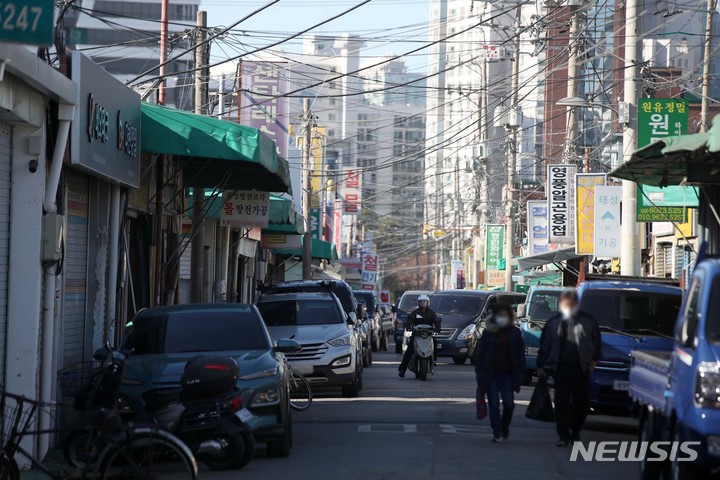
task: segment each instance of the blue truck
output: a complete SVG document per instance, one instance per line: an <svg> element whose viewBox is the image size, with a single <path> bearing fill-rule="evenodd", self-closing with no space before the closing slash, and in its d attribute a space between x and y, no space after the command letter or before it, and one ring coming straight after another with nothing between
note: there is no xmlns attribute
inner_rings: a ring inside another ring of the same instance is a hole
<svg viewBox="0 0 720 480"><path fill-rule="evenodd" d="M635 349L663 352L671 351L673 347L673 328L682 303L683 294L682 289L663 279L654 279L599 275L589 276L578 288L580 309L592 315L599 324L602 342L602 356L590 377L590 404L592 413L626 416L631 415L633 403L628 393L631 355Z"/></svg>
<svg viewBox="0 0 720 480"><path fill-rule="evenodd" d="M675 322L672 347L664 351L637 349L632 353L632 365L630 369L630 395L636 403L639 417L640 440L644 442L696 442L692 444L668 444L670 451L665 461L641 461L641 479L648 480L664 477L684 480L709 478L720 469L720 258L698 260L686 298ZM688 447L697 454L697 458L676 452L687 452Z"/></svg>

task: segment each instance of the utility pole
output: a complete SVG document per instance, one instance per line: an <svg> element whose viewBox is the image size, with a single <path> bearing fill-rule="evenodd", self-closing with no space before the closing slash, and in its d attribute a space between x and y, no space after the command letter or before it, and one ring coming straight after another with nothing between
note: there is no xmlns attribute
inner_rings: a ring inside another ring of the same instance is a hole
<svg viewBox="0 0 720 480"><path fill-rule="evenodd" d="M505 206L506 222L505 243L504 247L505 253L505 291L513 291L512 268L513 250L515 242L515 195L517 152L517 144L519 125L518 113L519 109L519 73L520 51L520 36L521 8L519 4L516 11L514 49L512 61L511 96L512 94L510 122L511 135L508 154L506 202Z"/></svg>
<svg viewBox="0 0 720 480"><path fill-rule="evenodd" d="M581 14L578 6L571 6L572 12L569 37L567 97L572 98L578 96L578 78L577 80L579 43L580 21ZM577 161L578 123L577 113L578 108L569 106L566 115L566 138L564 154L564 163L576 165Z"/></svg>
<svg viewBox="0 0 720 480"><path fill-rule="evenodd" d="M625 56L624 101L630 111L630 117L623 134L624 162L629 161L633 152L637 147L637 111L638 89L637 81L639 78L640 53L639 15L638 0L626 0L625 49ZM623 180L622 185L623 200L621 234L622 238L621 251L621 275L637 276L641 275L641 255L639 229L636 219L637 189L637 184L631 181Z"/></svg>
<svg viewBox="0 0 720 480"><path fill-rule="evenodd" d="M702 89L701 112L701 120L700 127L702 132L706 132L709 127L708 114L709 108L710 86L710 74L711 52L714 8L716 0L707 0L706 23L706 27L704 39L704 57L703 70Z"/></svg>
<svg viewBox="0 0 720 480"><path fill-rule="evenodd" d="M159 74L161 78L158 93L158 104L165 105L165 89L166 81L165 77L166 73L166 68L168 40L168 20L169 0L161 0L161 20L160 43L160 63Z"/></svg>
<svg viewBox="0 0 720 480"><path fill-rule="evenodd" d="M191 301L195 303L203 302L204 275L209 272L204 272L204 227L203 214L205 195L204 189L196 187L193 190L193 223L194 229L192 233L191 248ZM204 41L207 36L207 12L200 10L197 14L196 28L193 37L197 46L195 50L195 68L199 68L194 73L194 110L196 114L205 115L208 98L208 76L207 67L209 63L209 47Z"/></svg>
<svg viewBox="0 0 720 480"><path fill-rule="evenodd" d="M303 119L304 129L303 152L302 184L303 196L303 213L305 224L305 230L303 240L302 271L303 279L310 279L312 274L311 266L312 262L312 251L311 212L310 205L312 193L311 172L311 147L313 126L314 122L310 108L310 99L305 97L303 105Z"/></svg>

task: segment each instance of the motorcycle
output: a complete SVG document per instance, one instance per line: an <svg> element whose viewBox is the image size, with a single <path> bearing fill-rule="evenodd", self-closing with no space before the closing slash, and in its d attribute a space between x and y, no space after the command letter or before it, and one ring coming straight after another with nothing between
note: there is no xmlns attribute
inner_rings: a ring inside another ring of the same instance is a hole
<svg viewBox="0 0 720 480"><path fill-rule="evenodd" d="M416 378L425 381L427 378L428 373L434 374L434 342L433 335L436 330L434 326L427 324L419 324L412 328L414 351L409 366L410 371L414 373Z"/></svg>
<svg viewBox="0 0 720 480"><path fill-rule="evenodd" d="M181 388L160 390L149 393L145 399L145 408L150 414L156 424L181 439L195 455L214 470L239 469L248 464L254 456L255 439L245 422L253 415L242 407L242 395L234 388L240 371L233 358L224 357L198 356L187 362L181 381ZM96 463L97 445L105 440L97 437L92 430L80 429L72 432L64 442L65 457L69 464L82 469L86 463ZM116 407L123 418L131 417L124 407L124 403L121 398Z"/></svg>

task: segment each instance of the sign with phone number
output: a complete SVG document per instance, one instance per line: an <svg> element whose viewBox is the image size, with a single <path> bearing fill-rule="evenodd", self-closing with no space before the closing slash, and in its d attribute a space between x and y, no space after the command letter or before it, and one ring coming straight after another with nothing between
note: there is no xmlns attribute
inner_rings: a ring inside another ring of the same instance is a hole
<svg viewBox="0 0 720 480"><path fill-rule="evenodd" d="M6 42L46 46L53 45L53 28L54 2L50 0L16 0L14 1L0 1L0 42Z"/></svg>

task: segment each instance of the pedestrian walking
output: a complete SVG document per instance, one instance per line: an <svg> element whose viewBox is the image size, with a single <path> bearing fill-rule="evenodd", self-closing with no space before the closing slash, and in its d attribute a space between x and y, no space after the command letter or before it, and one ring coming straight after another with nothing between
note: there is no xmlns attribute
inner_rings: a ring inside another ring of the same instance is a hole
<svg viewBox="0 0 720 480"><path fill-rule="evenodd" d="M559 313L548 320L543 328L537 360L539 378L553 377L555 393L554 400L557 432L559 437L558 446L568 446L571 442L580 441L580 434L589 409L589 391L590 383L589 376L601 356L601 334L596 320L588 313L580 311L577 291L573 287L562 291L559 301Z"/></svg>
<svg viewBox="0 0 720 480"><path fill-rule="evenodd" d="M521 331L515 324L515 316L513 308L506 304L496 304L493 313L486 322L486 326L478 342L476 357L476 376L480 394L487 394L488 412L493 434L493 442L500 443L508 439L510 426L514 409L514 391L519 393L524 369L524 361L525 349ZM499 408L502 400L502 414Z"/></svg>

